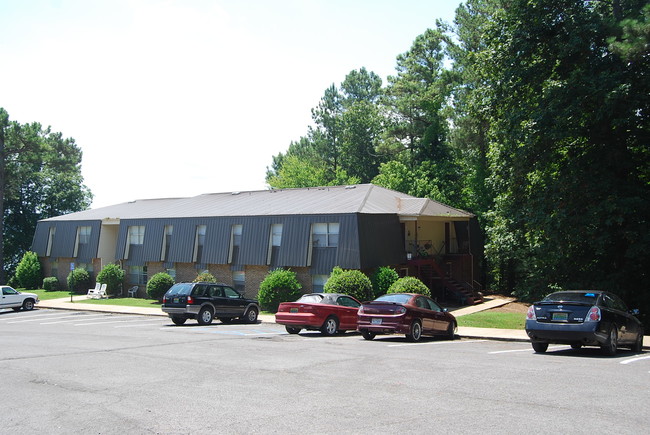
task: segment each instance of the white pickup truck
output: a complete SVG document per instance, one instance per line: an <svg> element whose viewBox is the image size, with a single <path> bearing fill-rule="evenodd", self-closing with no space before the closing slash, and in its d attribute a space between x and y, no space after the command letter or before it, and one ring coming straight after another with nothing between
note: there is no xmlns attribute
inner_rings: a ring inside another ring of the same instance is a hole
<svg viewBox="0 0 650 435"><path fill-rule="evenodd" d="M39 301L38 295L33 293L25 293L14 290L12 287L6 286L0 286L0 309L13 308L16 312L22 309L27 310L32 310Z"/></svg>

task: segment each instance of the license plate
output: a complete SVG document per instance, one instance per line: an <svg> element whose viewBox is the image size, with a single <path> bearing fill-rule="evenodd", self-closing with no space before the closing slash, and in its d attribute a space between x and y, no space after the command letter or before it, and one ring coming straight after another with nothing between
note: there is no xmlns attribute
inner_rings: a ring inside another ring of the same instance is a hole
<svg viewBox="0 0 650 435"><path fill-rule="evenodd" d="M568 321L568 313L553 313L552 318L553 321Z"/></svg>
<svg viewBox="0 0 650 435"><path fill-rule="evenodd" d="M371 320L371 324L376 325L381 325L382 323L382 319L380 318L374 318Z"/></svg>
<svg viewBox="0 0 650 435"><path fill-rule="evenodd" d="M179 298L173 298L173 302L174 304L178 304L179 302Z"/></svg>
<svg viewBox="0 0 650 435"><path fill-rule="evenodd" d="M299 309L298 311L298 308L291 308L290 311L292 313L298 313Z"/></svg>

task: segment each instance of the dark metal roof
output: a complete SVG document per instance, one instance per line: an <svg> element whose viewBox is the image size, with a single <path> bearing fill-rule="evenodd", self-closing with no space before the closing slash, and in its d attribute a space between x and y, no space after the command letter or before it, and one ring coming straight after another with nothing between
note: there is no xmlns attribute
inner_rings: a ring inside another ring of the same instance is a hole
<svg viewBox="0 0 650 435"><path fill-rule="evenodd" d="M358 185L236 192L205 194L194 197L138 200L120 204L63 215L45 220L50 221L173 218L244 216L308 215L358 213L369 214L397 214L401 216L426 217L437 217L469 219L473 214L424 198L418 198L371 184Z"/></svg>

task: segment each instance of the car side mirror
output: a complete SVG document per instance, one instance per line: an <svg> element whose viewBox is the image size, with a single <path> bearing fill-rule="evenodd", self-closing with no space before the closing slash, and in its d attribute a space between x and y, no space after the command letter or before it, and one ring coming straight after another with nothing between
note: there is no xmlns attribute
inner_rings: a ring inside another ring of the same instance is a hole
<svg viewBox="0 0 650 435"><path fill-rule="evenodd" d="M442 311L444 313L448 312L448 309L447 308L443 308Z"/></svg>

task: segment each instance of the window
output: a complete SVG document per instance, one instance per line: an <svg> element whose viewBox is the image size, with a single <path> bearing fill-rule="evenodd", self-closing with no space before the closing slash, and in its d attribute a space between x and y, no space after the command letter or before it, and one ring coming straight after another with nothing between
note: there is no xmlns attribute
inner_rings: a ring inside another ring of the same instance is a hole
<svg viewBox="0 0 650 435"><path fill-rule="evenodd" d="M81 244L87 244L90 242L91 228L90 226L81 226L83 227L78 227L78 243Z"/></svg>
<svg viewBox="0 0 650 435"><path fill-rule="evenodd" d="M328 275L312 275L312 291L316 293L320 293L324 291L324 286L327 281L329 277Z"/></svg>
<svg viewBox="0 0 650 435"><path fill-rule="evenodd" d="M241 243L242 234L243 230L243 225L239 224L236 224L231 226L231 234L230 249L228 263L236 263L238 260L238 254Z"/></svg>
<svg viewBox="0 0 650 435"><path fill-rule="evenodd" d="M147 281L147 266L129 266L129 283L136 285L146 285Z"/></svg>
<svg viewBox="0 0 650 435"><path fill-rule="evenodd" d="M277 247L281 246L281 242L283 225L281 224L272 224L271 227L271 246L276 247Z"/></svg>
<svg viewBox="0 0 650 435"><path fill-rule="evenodd" d="M81 269L85 270L91 274L93 273L93 266L92 264L84 263L79 263L75 264L75 269Z"/></svg>
<svg viewBox="0 0 650 435"><path fill-rule="evenodd" d="M163 240L162 242L161 261L168 261L168 257L171 241L171 237L173 233L173 225L165 225L164 230Z"/></svg>
<svg viewBox="0 0 650 435"><path fill-rule="evenodd" d="M270 232L270 240L269 247L267 255L267 265L271 265L273 261L273 251L281 246L281 242L283 225L281 224L272 224Z"/></svg>
<svg viewBox="0 0 650 435"><path fill-rule="evenodd" d="M206 225L199 225L196 227L195 242L193 260L195 262L201 262L202 257L202 253L205 241L206 231L207 228Z"/></svg>
<svg viewBox="0 0 650 435"><path fill-rule="evenodd" d="M143 243L145 228L144 226L128 226L128 232L129 244L136 245L142 245Z"/></svg>
<svg viewBox="0 0 650 435"><path fill-rule="evenodd" d="M243 225L239 224L237 225L233 225L232 228L232 237L233 245L236 246L241 246L241 238L243 229Z"/></svg>
<svg viewBox="0 0 650 435"><path fill-rule="evenodd" d="M166 273L172 277L175 282L176 280L176 270L174 269L166 269Z"/></svg>
<svg viewBox="0 0 650 435"><path fill-rule="evenodd" d="M337 300L337 305L349 307L359 308L360 304L350 297L346 296L340 296Z"/></svg>
<svg viewBox="0 0 650 435"><path fill-rule="evenodd" d="M75 248L74 250L73 257L77 257L79 248L82 245L86 245L90 242L91 226L78 226L77 229Z"/></svg>
<svg viewBox="0 0 650 435"><path fill-rule="evenodd" d="M241 293L229 287L223 287L224 296L228 298L235 299L237 299L241 297Z"/></svg>
<svg viewBox="0 0 650 435"><path fill-rule="evenodd" d="M312 226L312 247L337 247L339 239L339 223L314 223Z"/></svg>
<svg viewBox="0 0 650 435"><path fill-rule="evenodd" d="M51 276L58 277L58 261L54 260L50 262Z"/></svg>
<svg viewBox="0 0 650 435"><path fill-rule="evenodd" d="M145 228L144 226L128 226L127 242L125 248L124 259L129 259L130 245L141 245L143 244Z"/></svg>
<svg viewBox="0 0 650 435"><path fill-rule="evenodd" d="M233 271L232 275L233 283L235 288L239 293L244 294L245 290L245 272L243 271Z"/></svg>
<svg viewBox="0 0 650 435"><path fill-rule="evenodd" d="M53 226L49 228L48 240L46 250L46 256L50 257L56 231L56 227Z"/></svg>

